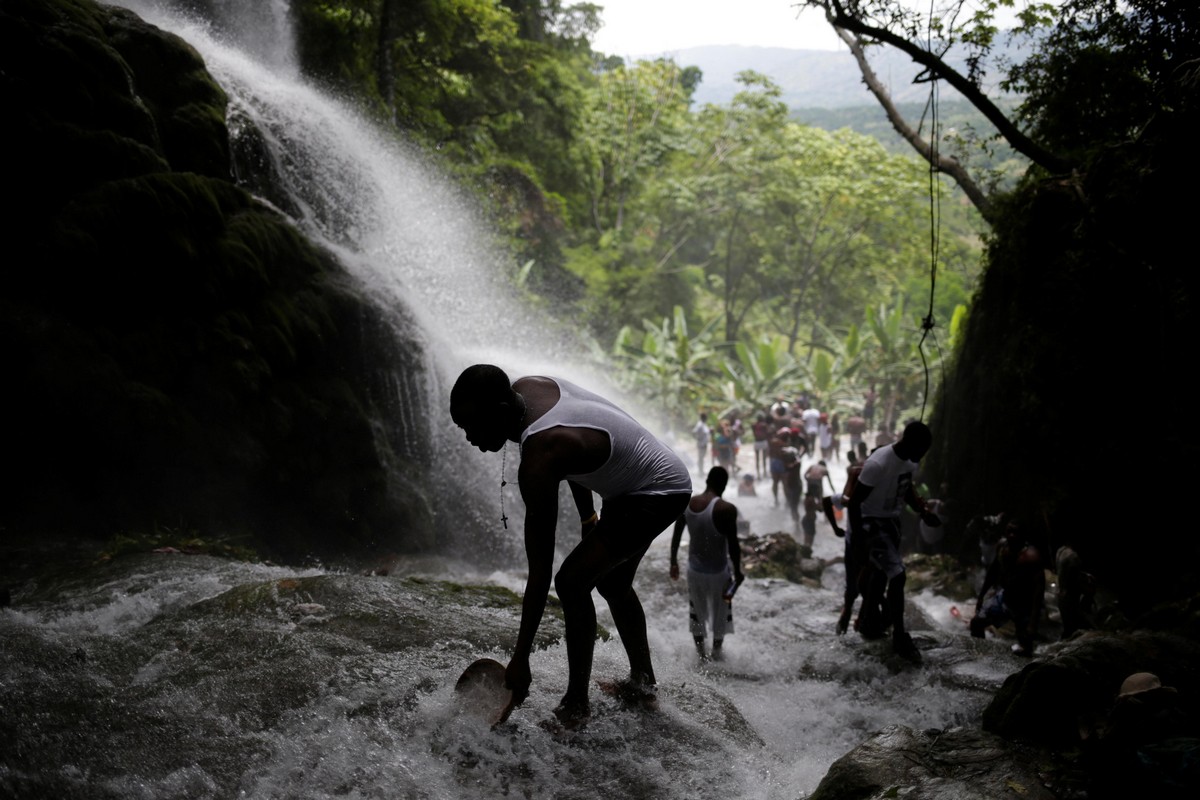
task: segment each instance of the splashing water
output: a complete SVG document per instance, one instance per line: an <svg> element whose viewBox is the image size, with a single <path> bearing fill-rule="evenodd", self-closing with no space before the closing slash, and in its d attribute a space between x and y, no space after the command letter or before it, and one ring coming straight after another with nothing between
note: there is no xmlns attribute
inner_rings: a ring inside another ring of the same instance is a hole
<svg viewBox="0 0 1200 800"><path fill-rule="evenodd" d="M688 631L686 584L668 579L669 535L655 540L635 583L644 604L661 696L657 713L630 709L593 690L594 719L576 734L554 734L542 726L566 686L567 659L561 642L534 652L532 695L503 728L491 732L473 716L456 714L452 686L467 662L485 656L504 661L517 628L517 608L448 600L474 583L521 588L523 575L427 558L380 577L239 563L182 554L130 556L17 588L14 608L0 610L1 743L26 742L0 763L0 793L13 797L180 798L385 797L439 798L514 796L600 799L615 796L654 798L733 797L790 800L812 791L833 761L880 728L897 722L919 730L973 724L994 689L1016 665L1002 642L972 640L949 612L952 601L924 594L909 619L926 658L922 667L898 667L885 644L834 635L843 572L830 565L818 586L750 578L735 598L736 634L727 638L723 662L700 662ZM761 497L735 499L755 532L791 525L760 482ZM629 667L618 639L597 642L594 676L620 679ZM815 543L815 556L831 560L842 547L822 522ZM613 629L605 605L598 602L600 623ZM457 582L434 593L437 577Z"/></svg>

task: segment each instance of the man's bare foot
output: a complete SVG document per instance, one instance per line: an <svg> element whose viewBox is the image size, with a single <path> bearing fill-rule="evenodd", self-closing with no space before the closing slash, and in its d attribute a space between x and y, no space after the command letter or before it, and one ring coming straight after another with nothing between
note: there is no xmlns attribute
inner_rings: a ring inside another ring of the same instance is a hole
<svg viewBox="0 0 1200 800"><path fill-rule="evenodd" d="M565 700L552 712L564 730L576 730L585 725L590 718L590 705L586 700L581 703L569 703Z"/></svg>
<svg viewBox="0 0 1200 800"><path fill-rule="evenodd" d="M848 630L853 607L849 605L843 606L843 608L837 623L836 632L839 635L844 635Z"/></svg>
<svg viewBox="0 0 1200 800"><path fill-rule="evenodd" d="M628 679L620 682L601 681L597 682L601 690L625 704L651 710L658 709L657 690L657 685L632 679Z"/></svg>

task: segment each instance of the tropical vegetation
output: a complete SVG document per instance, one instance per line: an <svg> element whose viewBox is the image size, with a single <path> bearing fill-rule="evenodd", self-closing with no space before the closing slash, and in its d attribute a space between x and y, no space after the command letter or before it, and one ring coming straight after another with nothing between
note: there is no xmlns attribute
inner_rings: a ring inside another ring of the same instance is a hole
<svg viewBox="0 0 1200 800"><path fill-rule="evenodd" d="M696 106L691 96L703 77L697 68L663 59L630 63L595 52L589 42L599 24L599 7L548 0L430 0L417 4L383 0L298 0L301 61L312 77L360 99L383 123L424 146L481 198L511 252L513 279L534 297L562 308L597 344L592 350L615 364L620 381L644 394L673 422L683 422L701 408L716 412L752 406L804 390L851 410L874 382L894 396L890 409L919 408L926 384L896 377L923 365L912 349L921 338L924 317L945 328L956 307L966 305L978 271L982 225L957 205L952 185L935 178L914 155L889 153L876 139L846 130L827 132L795 121L772 80L753 71L740 75L742 89L728 104ZM930 255L930 199L947 204L936 258ZM947 275L930 310L930 270ZM848 336L863 353L839 361ZM896 328L873 324L882 303Z"/></svg>

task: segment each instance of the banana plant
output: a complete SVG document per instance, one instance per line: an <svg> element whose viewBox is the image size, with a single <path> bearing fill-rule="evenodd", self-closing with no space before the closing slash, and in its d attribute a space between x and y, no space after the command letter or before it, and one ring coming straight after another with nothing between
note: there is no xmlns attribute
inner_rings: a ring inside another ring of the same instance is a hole
<svg viewBox="0 0 1200 800"><path fill-rule="evenodd" d="M768 407L779 394L793 393L801 378L804 369L789 352L786 339L781 335L750 345L740 342L733 346L733 360L727 357L724 362L725 378L724 397L729 408L760 409Z"/></svg>
<svg viewBox="0 0 1200 800"><path fill-rule="evenodd" d="M920 321L906 314L903 298L898 298L893 306L882 303L867 308L867 321L874 343L865 350L867 376L881 384L880 396L884 411L882 419L889 422L897 422L898 412L922 399L926 367L930 370L931 381L936 369L939 355L927 344L923 359L919 345L921 338Z"/></svg>
<svg viewBox="0 0 1200 800"><path fill-rule="evenodd" d="M812 343L812 356L800 364L804 385L814 393L822 409L834 410L839 407L849 410L858 404L851 401L860 395L862 388L857 381L859 370L864 363L865 343L857 325L852 324L844 336L840 336L823 324L817 323L816 328L820 340Z"/></svg>
<svg viewBox="0 0 1200 800"><path fill-rule="evenodd" d="M628 325L619 331L614 344L613 355L621 370L619 378L631 388L637 390L653 402L670 418L681 421L691 418L697 407L711 401L719 357L713 341L717 319L710 321L695 334L691 334L682 306L674 306L672 317L665 317L658 323L643 319L643 331L637 333Z"/></svg>

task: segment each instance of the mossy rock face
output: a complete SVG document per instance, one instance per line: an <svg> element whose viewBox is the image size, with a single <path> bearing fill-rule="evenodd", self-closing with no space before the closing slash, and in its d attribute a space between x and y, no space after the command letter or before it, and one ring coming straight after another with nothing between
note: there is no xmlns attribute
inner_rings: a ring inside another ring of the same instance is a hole
<svg viewBox="0 0 1200 800"><path fill-rule="evenodd" d="M1161 602L1189 597L1200 591L1200 576L1190 544L1191 515L1183 505L1166 503L1153 525L1141 526L1136 546L1129 544L1135 515L1116 513L1101 486L1101 464L1137 472L1152 453L1161 453L1173 486L1194 486L1198 477L1195 436L1183 419L1181 400L1193 394L1191 370L1183 363L1199 344L1194 253L1195 204L1186 200L1200 176L1194 133L1200 125L1200 102L1194 67L1180 68L1154 89L1163 105L1136 135L1098 152L1071 175L1029 179L997 204L997 218L989 242L986 268L932 418L934 443L924 462L928 484L950 483L955 510L945 544L949 553L967 549L962 526L978 514L1010 513L1036 542L1048 567L1058 546L1069 541L1082 557L1086 570L1117 595L1131 620ZM1114 408L1136 408L1144 426L1114 422Z"/></svg>
<svg viewBox="0 0 1200 800"><path fill-rule="evenodd" d="M316 248L282 217L231 182L225 96L191 46L124 11L81 0L13 0L0 7L0 96L7 113L0 140L12 166L6 180L16 207L8 218L0 309L0 365L9 388L4 436L7 459L20 466L0 518L11 530L55 530L69 536L101 536L167 524L195 529L201 535L248 534L251 546L284 558L378 549L402 552L428 548L434 535L428 491L412 463L427 452L424 432L385 430L377 355L399 371L396 352L419 364L420 346L398 339L398 324L360 298L346 272L329 254Z"/></svg>

